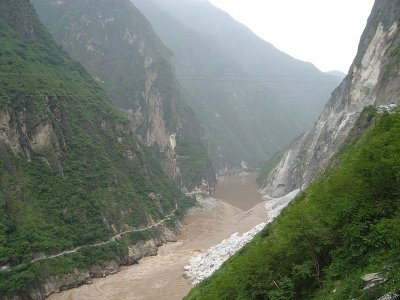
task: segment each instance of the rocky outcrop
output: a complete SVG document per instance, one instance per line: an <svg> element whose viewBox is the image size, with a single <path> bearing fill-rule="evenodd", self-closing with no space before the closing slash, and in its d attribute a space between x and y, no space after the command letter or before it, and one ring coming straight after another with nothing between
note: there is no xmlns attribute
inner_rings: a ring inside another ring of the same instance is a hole
<svg viewBox="0 0 400 300"><path fill-rule="evenodd" d="M3 149L9 149L15 155L23 156L27 161L31 161L33 153L39 154L43 153L41 158L44 163L50 166L55 170L62 174L63 170L61 162L61 148L60 143L63 144L63 137L56 134L57 128L62 121L60 113L52 104L53 101L47 97L44 97L47 109L47 111L41 115L32 116L28 108L24 107L19 110L13 110L9 109L0 111L0 144L6 147Z"/></svg>
<svg viewBox="0 0 400 300"><path fill-rule="evenodd" d="M398 300L400 296L394 293L389 293L383 296L376 300Z"/></svg>
<svg viewBox="0 0 400 300"><path fill-rule="evenodd" d="M164 154L165 158L162 163L164 171L175 181L179 181L181 176L181 172L179 168L175 151L176 145L176 137L178 131L181 135L181 127L182 122L180 120L172 122L175 126L169 129L166 124L167 122L165 110L170 110L175 111L175 104L176 99L169 99L169 101L165 101L163 93L157 86L157 80L160 75L156 67L153 63L152 50L146 50L152 46L147 46L145 42L141 41L138 47L138 52L143 61L145 76L144 85L142 93L144 103L135 114L130 117L134 124L134 129L144 128L142 136L148 146L156 146ZM174 119L179 119L179 113L173 112L170 117ZM171 63L170 69L173 68ZM173 60L170 57L169 61ZM145 112L140 112L142 110Z"/></svg>
<svg viewBox="0 0 400 300"><path fill-rule="evenodd" d="M399 58L400 40L399 27L400 1L383 0L376 2L361 39L357 55L347 76L340 85L333 93L331 98L312 130L308 132L292 146L275 169L270 174L265 183L265 192L274 197L281 196L293 190L306 187L327 165L335 154L346 144L349 134L354 128L360 115L364 108L371 105L376 106L393 103L398 103L400 99L400 69Z"/></svg>
<svg viewBox="0 0 400 300"><path fill-rule="evenodd" d="M363 289L363 290L367 290L375 287L387 281L387 278L378 273L369 273L371 274L367 274L362 277L361 278L365 284L365 286Z"/></svg>

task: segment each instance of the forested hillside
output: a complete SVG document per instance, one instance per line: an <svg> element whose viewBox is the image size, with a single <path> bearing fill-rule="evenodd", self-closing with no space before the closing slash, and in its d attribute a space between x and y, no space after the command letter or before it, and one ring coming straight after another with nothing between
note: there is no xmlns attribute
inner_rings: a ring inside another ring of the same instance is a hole
<svg viewBox="0 0 400 300"><path fill-rule="evenodd" d="M375 108L369 107L362 114L358 121L375 125L363 135L350 141L348 145L334 160L321 178L300 194L276 221L265 228L262 233L230 260L209 279L196 286L185 299L360 299L376 299L390 292L396 293L400 292L400 165L400 112L377 116ZM378 273L373 280L368 281L361 278L371 273Z"/></svg>
<svg viewBox="0 0 400 300"><path fill-rule="evenodd" d="M133 130L145 143L158 151L163 160L163 167L167 174L182 186L189 190L206 180L212 188L216 179L205 145L207 141L199 122L189 106L182 97L175 74L174 57L171 51L167 49L156 34L148 21L129 0L110 1L106 0L78 1L32 0L39 16L54 38L72 57L82 63L89 72L104 89L111 100L130 119Z"/></svg>
<svg viewBox="0 0 400 300"><path fill-rule="evenodd" d="M0 168L0 298L17 295L41 299L50 293L61 289L79 285L92 276L102 276L116 271L119 265L133 263L146 253L133 245L155 240L156 244L165 241L165 225L174 226L173 213L181 215L185 208L192 203L162 171L156 152L152 152L141 142L135 138L128 121L114 107L102 89L90 76L80 64L72 60L53 40L41 24L28 0L0 1ZM140 232L141 228L150 226L170 215L170 221ZM74 249L78 251L51 259L42 258ZM130 230L139 230L131 234L117 235Z"/></svg>

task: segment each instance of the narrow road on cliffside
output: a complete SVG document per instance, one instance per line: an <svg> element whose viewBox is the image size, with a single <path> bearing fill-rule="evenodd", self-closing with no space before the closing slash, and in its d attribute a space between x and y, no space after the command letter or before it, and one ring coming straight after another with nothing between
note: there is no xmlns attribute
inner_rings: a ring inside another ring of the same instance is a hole
<svg viewBox="0 0 400 300"><path fill-rule="evenodd" d="M111 237L106 241L88 245L84 245L77 247L73 249L64 251L57 254L45 256L40 257L29 261L28 264L31 264L38 261L41 261L58 257L65 255L74 253L85 247L93 247L105 245L111 242L117 241L118 240L124 235L129 233L142 232L156 227L171 219L175 214L177 209L177 203L175 203L175 209L169 214L165 216L165 218L144 228L138 229L132 229L121 232ZM0 270L2 272L7 272L22 266L23 265L19 265L12 268L11 268Z"/></svg>

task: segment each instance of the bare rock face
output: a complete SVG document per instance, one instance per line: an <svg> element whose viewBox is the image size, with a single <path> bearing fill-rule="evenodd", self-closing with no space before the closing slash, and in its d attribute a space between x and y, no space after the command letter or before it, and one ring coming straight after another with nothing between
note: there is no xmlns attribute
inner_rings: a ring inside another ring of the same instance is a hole
<svg viewBox="0 0 400 300"><path fill-rule="evenodd" d="M28 161L31 161L32 152L39 154L43 153L42 159L44 163L50 166L61 174L63 173L61 162L61 148L63 141L63 137L56 134L55 130L62 121L57 111L53 111L51 101L45 97L44 99L47 105L48 112L40 116L32 117L31 112L25 107L18 110L4 110L0 112L0 145L4 146L14 154L22 157Z"/></svg>
<svg viewBox="0 0 400 300"><path fill-rule="evenodd" d="M143 243L139 243L129 247L128 262L129 265L136 263L142 258L144 257L153 256L157 255L157 247L154 241L153 240Z"/></svg>
<svg viewBox="0 0 400 300"><path fill-rule="evenodd" d="M346 143L349 134L354 128L357 120L364 108L371 105L376 106L385 104L398 103L400 99L400 69L399 58L400 36L399 29L400 1L382 0L376 2L361 39L357 55L347 76L340 85L333 93L323 112L312 130L304 134L289 150L278 165L269 175L265 183L265 192L274 197L278 197L300 188L304 188L325 168L332 158Z"/></svg>

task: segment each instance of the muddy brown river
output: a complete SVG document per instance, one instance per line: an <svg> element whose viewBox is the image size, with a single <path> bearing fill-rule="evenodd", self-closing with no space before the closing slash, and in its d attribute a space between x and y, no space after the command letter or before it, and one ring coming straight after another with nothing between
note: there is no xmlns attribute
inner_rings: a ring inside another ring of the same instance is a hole
<svg viewBox="0 0 400 300"><path fill-rule="evenodd" d="M260 223L265 222L266 218L265 206L259 193L255 182L256 174L250 174L246 176L226 176L223 181L218 184L215 195L218 200L207 200L202 203L203 209L193 209L185 219L183 228L177 237L179 242L166 244L160 248L157 256L144 258L136 265L122 268L119 273L104 278L94 279L92 284L82 286L78 288L51 295L48 299L53 300L85 300L94 299L98 300L147 299L153 300L166 299L181 299L188 293L192 286L189 280L184 277L184 267L192 256L206 251L211 247L217 244L235 232L243 233Z"/></svg>
<svg viewBox="0 0 400 300"><path fill-rule="evenodd" d="M256 182L257 174L253 173L245 176L234 175L232 176L225 176L223 180L218 183L215 193L214 197L232 205L242 210L246 211L250 209L262 201L260 193L258 192Z"/></svg>

